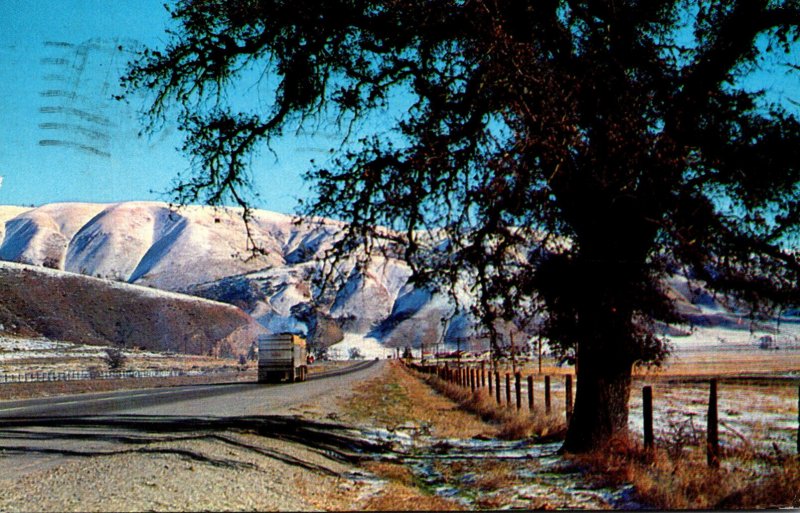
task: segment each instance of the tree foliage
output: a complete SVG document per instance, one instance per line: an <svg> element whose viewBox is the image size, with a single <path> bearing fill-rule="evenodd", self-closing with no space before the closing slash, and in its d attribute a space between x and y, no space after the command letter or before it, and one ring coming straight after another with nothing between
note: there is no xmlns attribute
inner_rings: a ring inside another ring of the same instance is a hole
<svg viewBox="0 0 800 513"><path fill-rule="evenodd" d="M194 157L193 173L177 184L178 200L247 203L248 165L253 153L289 128L330 115L339 122L345 142L333 161L316 165L308 173L318 192L306 212L348 220L347 236L338 249L348 251L379 236L412 265L417 279L442 285L474 284L478 311L490 330L496 320L545 316L542 331L560 353L577 352L580 386L566 446L575 450L589 449L626 427L631 365L637 361L658 361L665 353L655 323L682 321L662 279L679 270L760 315L776 305L797 303L800 266L795 252L800 206L800 125L791 101L778 102L764 91L745 87L749 74L768 65L782 73L795 71L800 5L794 0L425 0L314 0L184 0L172 10L178 26L165 50L150 50L130 69L126 85L153 92L151 120L156 121L176 109L186 136L185 150ZM266 101L249 100L242 85L257 73L269 81Z"/></svg>

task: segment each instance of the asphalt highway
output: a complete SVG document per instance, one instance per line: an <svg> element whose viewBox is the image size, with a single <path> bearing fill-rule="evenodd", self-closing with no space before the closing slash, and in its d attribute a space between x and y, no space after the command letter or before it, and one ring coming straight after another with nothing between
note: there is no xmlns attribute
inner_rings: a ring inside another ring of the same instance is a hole
<svg viewBox="0 0 800 513"><path fill-rule="evenodd" d="M373 360L358 363L344 369L311 375L306 382L277 384L240 383L184 386L177 387L130 390L92 394L85 394L0 402L0 426L3 418L66 417L122 414L232 416L268 414L275 413L295 403L301 403L305 398L318 396L343 387L349 388L353 382L362 380L382 367L383 363Z"/></svg>
<svg viewBox="0 0 800 513"><path fill-rule="evenodd" d="M345 397L355 385L381 373L386 361L365 361L343 369L311 375L306 382L277 384L239 383L144 389L9 401L0 401L0 487L27 474L42 471L74 458L88 462L87 458L125 450L177 436L190 436L194 432L220 432L230 429L253 429L253 423L258 425L276 418L289 418L309 412L323 415L328 408L335 412L338 398Z"/></svg>

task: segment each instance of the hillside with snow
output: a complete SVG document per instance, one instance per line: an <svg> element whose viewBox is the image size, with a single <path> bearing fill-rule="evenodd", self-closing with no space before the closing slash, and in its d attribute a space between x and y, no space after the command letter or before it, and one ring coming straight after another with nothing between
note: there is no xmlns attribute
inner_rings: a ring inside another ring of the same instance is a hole
<svg viewBox="0 0 800 513"><path fill-rule="evenodd" d="M247 355L256 338L264 329L246 313L233 306L196 297L50 269L0 261L0 332L25 337L43 337L53 340L84 344L227 357Z"/></svg>
<svg viewBox="0 0 800 513"><path fill-rule="evenodd" d="M376 256L367 268L358 268L355 259L338 263L337 280L322 290L316 280L325 253L339 236L342 225L332 221L298 223L292 216L254 210L249 230L263 253L252 254L240 210L193 206L174 209L160 202L130 202L111 204L57 203L34 208L0 207L0 260L23 263L168 291L181 292L234 305L251 315L269 332L325 333L330 343L354 333L388 347L419 346L423 340L444 339L449 346L469 349L469 340L475 341L475 322L467 312L457 312L450 298L408 284L411 271L402 260ZM698 326L748 333L749 326L705 292L678 276L670 278L668 285L683 312ZM681 343L694 338L674 331L671 338ZM772 328L761 326L766 333Z"/></svg>
<svg viewBox="0 0 800 513"><path fill-rule="evenodd" d="M256 318L270 331L308 331L310 324L333 322L346 332L361 333L375 332L381 341L400 345L410 331L430 334L432 327L442 330L441 318L451 313L453 307L441 297L406 286L411 271L401 260L377 257L368 269L356 270L355 261L341 263L338 269L341 281L324 292L312 283L313 276L319 271L323 255L338 236L341 224L329 221L321 224L298 223L290 216L258 210L254 212L250 227L252 236L264 254L252 254L240 210L193 206L174 209L160 202L127 202L107 205L76 203L50 204L36 208L4 207L0 211L0 221L4 221L0 249L0 259L171 291L185 292L238 306ZM450 336L467 337L466 331L455 333L452 328Z"/></svg>

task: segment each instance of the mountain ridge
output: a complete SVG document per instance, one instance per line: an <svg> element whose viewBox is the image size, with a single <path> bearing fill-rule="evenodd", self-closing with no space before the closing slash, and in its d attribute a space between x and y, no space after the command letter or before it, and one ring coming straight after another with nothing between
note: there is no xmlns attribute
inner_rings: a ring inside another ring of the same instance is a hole
<svg viewBox="0 0 800 513"><path fill-rule="evenodd" d="M165 203L146 201L107 204L83 203L55 203L36 208L0 207L0 219L3 223L0 259L47 267L174 292L185 293L234 305L251 315L269 332L290 331L305 334L323 332L336 339L344 331L375 337L389 347L412 345L418 348L423 340L441 340L458 348L471 341L480 346L479 325L467 310L459 310L448 296L410 284L411 269L399 258L375 255L366 267L357 265L358 258L345 259L335 268L342 281L321 289L312 279L320 272L325 251L331 248L345 225L333 220L297 224L295 216L254 209L248 229L263 253L252 253L240 209L188 206L175 209ZM681 310L701 322L736 324L734 319L711 297L696 297L684 278L672 278L667 281Z"/></svg>

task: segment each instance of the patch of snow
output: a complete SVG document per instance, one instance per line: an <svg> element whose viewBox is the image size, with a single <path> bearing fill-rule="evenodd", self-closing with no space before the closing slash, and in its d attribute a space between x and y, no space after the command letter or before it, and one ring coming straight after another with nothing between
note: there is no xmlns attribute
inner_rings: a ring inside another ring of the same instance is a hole
<svg viewBox="0 0 800 513"><path fill-rule="evenodd" d="M7 362L12 362L16 360L21 360L51 358L96 358L105 356L107 347L94 345L78 344L41 338L19 338L0 335L0 361ZM124 349L123 354L128 357L134 356L143 357L162 357L165 355L147 351L132 352Z"/></svg>
<svg viewBox="0 0 800 513"><path fill-rule="evenodd" d="M793 323L784 323L778 332L763 330L755 330L751 332L747 329L732 329L725 327L695 327L688 336L675 336L671 335L666 337L672 345L676 352L716 349L729 350L745 350L758 349L763 337L771 337L777 346L783 348L800 348L800 325Z"/></svg>
<svg viewBox="0 0 800 513"><path fill-rule="evenodd" d="M383 359L393 355L394 350L383 346L377 339L360 334L346 332L342 341L329 347L328 354L331 359L341 360L345 360L349 359L350 351L354 348L361 352L365 359L372 359L376 358Z"/></svg>

